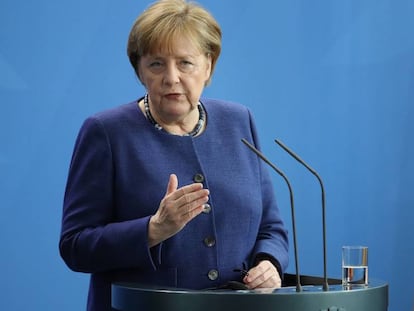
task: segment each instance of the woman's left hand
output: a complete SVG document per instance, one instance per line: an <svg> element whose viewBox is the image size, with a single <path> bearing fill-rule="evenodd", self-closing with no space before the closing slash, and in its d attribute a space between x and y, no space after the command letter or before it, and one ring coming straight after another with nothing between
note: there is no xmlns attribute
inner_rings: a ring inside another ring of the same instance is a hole
<svg viewBox="0 0 414 311"><path fill-rule="evenodd" d="M281 279L277 270L275 266L268 260L262 260L258 265L254 267L249 270L247 275L243 278L243 282L246 284L249 289L262 288L281 288Z"/></svg>

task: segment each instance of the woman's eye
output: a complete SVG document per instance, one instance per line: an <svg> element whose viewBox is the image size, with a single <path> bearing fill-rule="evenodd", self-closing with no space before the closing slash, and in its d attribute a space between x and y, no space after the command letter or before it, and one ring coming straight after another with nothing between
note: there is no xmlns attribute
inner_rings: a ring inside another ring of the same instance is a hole
<svg viewBox="0 0 414 311"><path fill-rule="evenodd" d="M193 66L193 63L189 61L185 60L181 61L181 64L184 66Z"/></svg>
<svg viewBox="0 0 414 311"><path fill-rule="evenodd" d="M149 70L154 73L156 74L161 73L164 69L164 63L160 61L153 61L148 64L148 66Z"/></svg>
<svg viewBox="0 0 414 311"><path fill-rule="evenodd" d="M181 60L183 61L180 61L179 65L181 69L182 70L186 72L193 70L194 66L194 63L190 61L186 60Z"/></svg>
<svg viewBox="0 0 414 311"><path fill-rule="evenodd" d="M156 68L162 66L161 62L155 61L153 62L151 62L150 65L151 68Z"/></svg>

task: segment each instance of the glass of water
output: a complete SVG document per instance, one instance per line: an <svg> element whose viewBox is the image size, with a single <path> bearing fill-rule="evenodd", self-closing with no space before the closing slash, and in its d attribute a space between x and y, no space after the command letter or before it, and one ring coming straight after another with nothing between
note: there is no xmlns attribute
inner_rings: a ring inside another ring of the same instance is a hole
<svg viewBox="0 0 414 311"><path fill-rule="evenodd" d="M342 246L342 285L347 287L360 286L364 286L368 285L368 247L364 246Z"/></svg>

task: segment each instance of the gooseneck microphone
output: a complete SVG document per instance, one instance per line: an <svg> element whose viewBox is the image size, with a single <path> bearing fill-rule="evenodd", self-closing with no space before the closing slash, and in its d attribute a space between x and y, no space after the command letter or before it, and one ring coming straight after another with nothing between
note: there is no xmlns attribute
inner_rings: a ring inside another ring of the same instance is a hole
<svg viewBox="0 0 414 311"><path fill-rule="evenodd" d="M309 170L318 180L321 188L322 200L322 214L323 236L323 271L324 275L323 288L324 291L328 291L329 289L327 274L327 267L326 252L327 254L326 245L326 222L325 217L326 219L325 204L325 192L323 183L321 178L317 172L306 163L295 153L278 139L275 139L275 142L287 152L295 159Z"/></svg>
<svg viewBox="0 0 414 311"><path fill-rule="evenodd" d="M292 188L290 183L288 179L284 173L269 160L256 148L245 139L243 137L242 142L248 147L261 159L277 172L285 181L288 187L290 195L291 214L292 222L292 226L294 246L295 261L296 277L296 292L301 292L302 290L300 279L298 259L297 249L296 234L296 223L295 218L294 201Z"/></svg>

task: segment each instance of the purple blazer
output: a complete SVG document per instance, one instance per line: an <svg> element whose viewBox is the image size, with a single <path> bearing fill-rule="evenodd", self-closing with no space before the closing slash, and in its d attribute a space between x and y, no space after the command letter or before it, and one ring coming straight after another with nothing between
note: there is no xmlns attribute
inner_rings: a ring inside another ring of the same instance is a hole
<svg viewBox="0 0 414 311"><path fill-rule="evenodd" d="M207 116L207 125L205 131L197 137L177 136L156 129L145 117L137 105L137 101L94 115L85 121L77 138L70 166L64 201L61 236L59 246L62 257L71 270L91 273L90 288L88 298L88 310L111 310L111 283L122 281L139 283L143 286L155 286L199 289L215 287L232 280L241 280L240 273L233 270L252 266L257 254L266 254L274 258L283 272L288 265L288 237L276 203L273 186L267 168L240 140L244 138L258 146L258 140L252 116L247 108L238 104L208 99L203 101ZM180 186L200 180L210 190L209 209L197 217L176 235L152 248L148 247L147 239L148 221L157 209L165 193L170 173L177 174Z"/></svg>

